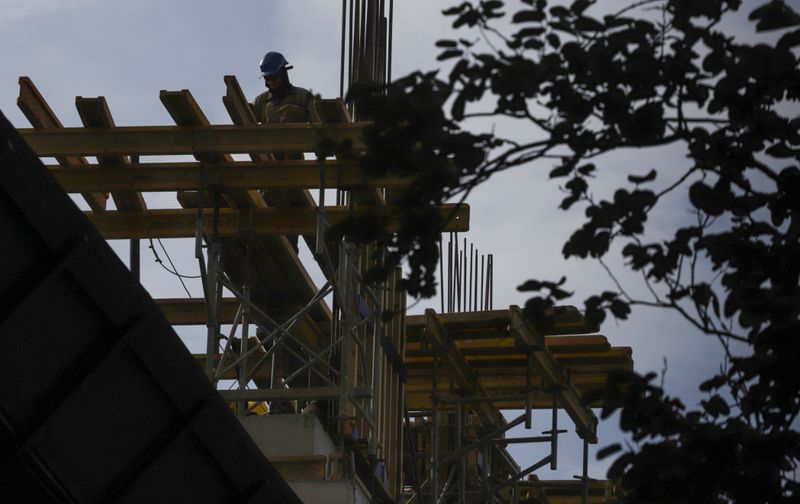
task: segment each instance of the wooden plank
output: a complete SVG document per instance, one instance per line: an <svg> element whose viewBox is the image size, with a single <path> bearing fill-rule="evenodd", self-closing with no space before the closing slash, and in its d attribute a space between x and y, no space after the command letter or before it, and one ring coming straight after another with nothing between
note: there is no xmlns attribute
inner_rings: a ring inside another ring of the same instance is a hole
<svg viewBox="0 0 800 504"><path fill-rule="evenodd" d="M482 330L507 330L510 323L509 310L492 310L490 311L464 312L445 314L440 315L442 322L454 338L467 337L473 332L478 332ZM561 305L545 310L545 317L531 326L540 336L551 335L568 335L594 333L599 330L598 326L589 323L576 307L567 305ZM425 325L425 317L421 315L408 316L409 332L418 333Z"/></svg>
<svg viewBox="0 0 800 504"><path fill-rule="evenodd" d="M168 298L164 298L155 300L167 320L172 326L195 325L205 325L208 319L207 314L207 307L204 299ZM239 305L237 298L224 298L222 301L220 323L225 324L232 324Z"/></svg>
<svg viewBox="0 0 800 504"><path fill-rule="evenodd" d="M115 127L114 121L104 97L90 98L85 98L78 96L76 100L76 108L85 127ZM129 190L110 191L118 210L146 210L146 205L141 193ZM125 156L101 156L96 159L108 175L119 176L120 172L125 172L119 168L130 163L129 159ZM100 190L104 192L109 190Z"/></svg>
<svg viewBox="0 0 800 504"><path fill-rule="evenodd" d="M160 99L171 116L178 126L209 126L209 121L189 91L185 89L180 91L171 91L161 90ZM224 193L230 206L240 208L250 207L259 208L267 207L257 190L231 190ZM227 153L194 153L196 160L214 164L231 162L233 158Z"/></svg>
<svg viewBox="0 0 800 504"><path fill-rule="evenodd" d="M524 318L519 307L513 305L510 309L512 332L517 340L523 342L527 347L535 349L531 353L535 369L542 377L547 385L558 389L559 403L568 414L575 424L578 435L591 443L597 443L597 429L598 419L589 408L582 404L580 395L544 344L544 338L541 334L536 332Z"/></svg>
<svg viewBox="0 0 800 504"><path fill-rule="evenodd" d="M558 365L566 372L571 373L592 368L619 369L627 368L632 365L632 361L629 347L617 347L605 352L551 354ZM527 353L485 354L478 353L468 354L461 352L465 361L473 369L482 372L486 369L506 367L519 369L526 367ZM409 369L428 369L432 364L432 360L429 355L422 355L416 356L406 354L406 364Z"/></svg>
<svg viewBox="0 0 800 504"><path fill-rule="evenodd" d="M231 118L234 124L238 125L247 124L256 124L257 120L253 110L248 103L236 77L232 75L226 75L223 79L226 86L226 94L222 99L223 103Z"/></svg>
<svg viewBox="0 0 800 504"><path fill-rule="evenodd" d="M17 104L31 124L37 130L46 129L50 130L63 128L62 124L29 78L22 75L19 79L20 91L17 100ZM92 210L96 212L105 211L108 194L101 191L96 193L84 192L82 196ZM55 156L60 165L70 167L88 164L85 158L78 156Z"/></svg>
<svg viewBox="0 0 800 504"><path fill-rule="evenodd" d="M498 337L482 338L454 339L456 347L468 358L472 356L489 355L517 355L524 359L525 353L517 345L513 338L507 333ZM584 335L582 336L545 336L545 344L557 359L563 354L588 353L601 353L609 351L611 347L605 336L599 335ZM419 340L407 342L407 356L416 357L425 355L425 351Z"/></svg>
<svg viewBox="0 0 800 504"><path fill-rule="evenodd" d="M582 482L577 480L532 480L519 482L519 488L525 491L542 491L546 497L546 504L581 504L582 486ZM588 484L588 504L605 504L612 497L611 492L611 482L607 480L591 480L587 482Z"/></svg>
<svg viewBox="0 0 800 504"><path fill-rule="evenodd" d="M513 393L523 393L526 387L526 380L525 373L515 369L502 368L504 369L490 369L485 372L483 370L478 374L480 383L488 393L494 395L493 391L502 390L507 390ZM610 373L606 372L579 373L571 376L572 383L580 390L592 389L606 384ZM411 369L408 374L407 390L410 392L429 393L431 388L431 374L427 372L419 372ZM534 385L541 388L540 376L534 372L532 376ZM451 382L447 381L441 387L449 387Z"/></svg>
<svg viewBox="0 0 800 504"><path fill-rule="evenodd" d="M501 326L507 329L510 321L508 310L491 310L475 312L465 312L441 314L437 315L441 321L441 323L447 327L449 331L464 328L470 328L480 327L485 328ZM407 327L409 331L418 331L426 326L427 322L427 315L410 315L406 317Z"/></svg>
<svg viewBox="0 0 800 504"><path fill-rule="evenodd" d="M429 390L427 394L406 392L405 397L406 408L411 411L424 410L430 410L432 407L432 403ZM492 404L500 410L525 410L527 402L525 398L517 399L510 399L502 398L494 400ZM538 392L532 393L531 408L538 410L548 410L552 409L552 396ZM445 405L439 402L437 406L441 412L445 410L452 412L456 410L452 404ZM593 404L592 407L601 407L601 404ZM451 397L454 399L457 397L454 393Z"/></svg>
<svg viewBox="0 0 800 504"><path fill-rule="evenodd" d="M54 156L145 155L212 154L287 151L314 152L319 139L324 135L336 142L352 139L355 149L365 150L365 145L361 139L362 129L369 123L351 123L326 125L294 124L269 125L155 126L121 126L114 128L101 128L23 129L17 130L40 157Z"/></svg>
<svg viewBox="0 0 800 504"><path fill-rule="evenodd" d="M109 212L97 213L87 212L87 216L106 239L157 238L186 238L195 236L197 211L189 209L160 209L140 212ZM224 208L219 210L217 228L220 237L232 237L248 233L282 235L315 233L317 213L315 209L286 208L234 209ZM465 205L448 204L440 206L440 211L444 218L453 215L442 231L467 231L469 227L469 208ZM332 225L341 222L349 216L373 214L369 208L326 207L325 214L327 222ZM399 228L399 216L390 211L386 217L387 228L391 233ZM213 209L205 209L203 213L206 229L212 229L214 214Z"/></svg>
<svg viewBox="0 0 800 504"><path fill-rule="evenodd" d="M315 161L297 160L271 161L235 162L223 165L208 165L192 162L152 163L127 165L124 170L106 169L114 167L101 164L72 167L68 169L58 166L47 167L68 193L99 190L116 191L128 189L133 191L156 192L189 191L197 189L201 175L206 177L207 182L223 189L250 189L254 188L277 189L292 189L319 188L320 165ZM326 185L330 188L349 189L368 186L377 187L408 187L411 178L390 177L367 179L357 162L332 160L325 163Z"/></svg>

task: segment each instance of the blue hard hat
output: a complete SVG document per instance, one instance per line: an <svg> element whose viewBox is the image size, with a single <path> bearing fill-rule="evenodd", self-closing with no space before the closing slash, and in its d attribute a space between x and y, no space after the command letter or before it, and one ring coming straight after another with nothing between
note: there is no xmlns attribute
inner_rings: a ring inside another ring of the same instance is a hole
<svg viewBox="0 0 800 504"><path fill-rule="evenodd" d="M269 77L277 74L282 70L287 70L293 67L288 65L288 62L282 54L278 52L268 52L262 59L260 63L261 77Z"/></svg>

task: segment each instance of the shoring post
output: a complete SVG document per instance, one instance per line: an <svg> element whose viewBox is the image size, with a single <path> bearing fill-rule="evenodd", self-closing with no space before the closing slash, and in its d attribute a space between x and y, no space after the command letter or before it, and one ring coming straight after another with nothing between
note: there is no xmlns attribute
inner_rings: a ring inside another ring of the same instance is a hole
<svg viewBox="0 0 800 504"><path fill-rule="evenodd" d="M551 470L557 470L558 448L558 438L560 431L558 429L558 408L557 393L554 392L552 406L552 425L549 433L551 437L551 457L550 466Z"/></svg>
<svg viewBox="0 0 800 504"><path fill-rule="evenodd" d="M589 482L588 473L588 449L589 443L587 438L583 438L583 449L582 472L582 487L581 504L588 504L588 480Z"/></svg>
<svg viewBox="0 0 800 504"><path fill-rule="evenodd" d="M140 240L138 238L130 240L130 270L138 282L140 280ZM131 155L130 160L131 164L139 164L139 155Z"/></svg>
<svg viewBox="0 0 800 504"><path fill-rule="evenodd" d="M532 385L533 363L533 353L529 350L527 351L526 368L526 404L525 413L526 417L525 422L525 429L532 429L532 410L533 394Z"/></svg>
<svg viewBox="0 0 800 504"><path fill-rule="evenodd" d="M460 452L463 446L465 426L464 404L462 400L457 402L456 423L456 451ZM463 454L458 463L458 502L466 502L466 483L467 471L466 467L468 454Z"/></svg>
<svg viewBox="0 0 800 504"><path fill-rule="evenodd" d="M319 203L317 206L317 222L315 252L318 256L324 253L325 245L325 230L326 232L324 206L325 208L325 190L326 186L325 173L325 162L324 157L318 160L319 164L320 181L319 198Z"/></svg>
<svg viewBox="0 0 800 504"><path fill-rule="evenodd" d="M218 271L219 243L212 242L208 249L208 271L207 278L208 286L207 290L208 294L207 304L208 310L207 331L207 345L206 350L207 356L205 370L208 377L213 379L214 371L214 366L213 361L217 345L217 320L216 320L218 300L217 295L218 290L217 286L219 282L217 278Z"/></svg>
<svg viewBox="0 0 800 504"><path fill-rule="evenodd" d="M380 418L381 390L383 355L381 351L381 339L383 332L382 322L383 304L383 296L379 296L375 307L372 336L372 371L371 375L373 392L372 403L372 415L379 427L383 427L378 423ZM374 432L372 436L378 439L383 432ZM364 285L365 290L370 286ZM390 277L394 280L394 274Z"/></svg>
<svg viewBox="0 0 800 504"><path fill-rule="evenodd" d="M431 466L430 472L431 486L431 501L436 503L439 489L439 475L438 430L439 426L438 421L438 349L434 349L433 354L432 382L431 443L431 456L430 460Z"/></svg>
<svg viewBox="0 0 800 504"><path fill-rule="evenodd" d="M251 289L250 284L250 264L252 257L251 235L246 246L244 284L242 293L245 301L242 305L242 326L241 341L239 351L239 356L245 356L248 354L250 318L250 293ZM238 385L240 390L246 389L249 380L248 365L248 358L246 357L240 363L238 371ZM248 401L240 401L237 405L237 416L246 416L248 409ZM224 355L219 364L221 365L224 361Z"/></svg>
<svg viewBox="0 0 800 504"><path fill-rule="evenodd" d="M344 440L348 417L348 401L349 371L350 333L349 328L348 311L346 306L348 293L347 294L348 257L346 245L340 239L339 247L338 289L334 292L342 297L339 302L340 310L340 316L339 325L342 332L342 350L340 358L341 365L340 370L340 392L338 417L339 421L340 451L344 455Z"/></svg>

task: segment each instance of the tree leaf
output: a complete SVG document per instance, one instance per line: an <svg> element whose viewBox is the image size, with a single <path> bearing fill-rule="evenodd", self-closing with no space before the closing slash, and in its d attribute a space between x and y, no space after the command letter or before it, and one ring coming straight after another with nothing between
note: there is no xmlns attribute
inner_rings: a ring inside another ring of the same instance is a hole
<svg viewBox="0 0 800 504"><path fill-rule="evenodd" d="M582 32L601 32L606 29L605 25L597 20L591 17L585 16L581 16L575 21L575 25L576 29Z"/></svg>
<svg viewBox="0 0 800 504"><path fill-rule="evenodd" d="M523 10L523 11L516 12L512 18L512 23L535 22L539 22L544 20L544 13L538 10Z"/></svg>
<svg viewBox="0 0 800 504"><path fill-rule="evenodd" d="M597 452L596 456L598 460L602 460L615 453L621 450L622 446L618 443L615 443L610 445L606 446L599 450Z"/></svg>
<svg viewBox="0 0 800 504"><path fill-rule="evenodd" d="M757 21L756 28L758 32L774 30L786 28L800 24L800 16L792 9L781 0L773 0L768 3L761 6L753 10L749 15L748 19Z"/></svg>
<svg viewBox="0 0 800 504"><path fill-rule="evenodd" d="M463 51L456 49L451 49L442 52L437 58L438 62L456 57L459 57L463 55Z"/></svg>
<svg viewBox="0 0 800 504"><path fill-rule="evenodd" d="M655 169L651 169L646 176L642 176L628 175L628 181L635 184L641 184L645 183L650 182L656 179L657 173Z"/></svg>
<svg viewBox="0 0 800 504"><path fill-rule="evenodd" d="M581 15L587 8L594 4L596 0L575 0L570 7L570 9L573 13L577 15Z"/></svg>

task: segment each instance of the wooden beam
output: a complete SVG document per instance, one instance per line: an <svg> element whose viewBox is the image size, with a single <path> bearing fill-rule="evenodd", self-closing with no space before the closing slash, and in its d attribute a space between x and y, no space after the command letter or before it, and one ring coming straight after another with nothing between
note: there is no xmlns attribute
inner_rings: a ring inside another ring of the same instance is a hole
<svg viewBox="0 0 800 504"><path fill-rule="evenodd" d="M518 355L523 358L525 353L519 348L514 340L507 333L494 337L459 339L453 337L456 347L468 358L472 356L509 355ZM609 351L611 347L606 337L601 335L583 335L581 336L545 336L545 345L554 355L582 353L595 353L602 354ZM406 352L408 356L416 357L425 355L422 345L418 339L407 343Z"/></svg>
<svg viewBox="0 0 800 504"><path fill-rule="evenodd" d="M174 326L189 325L205 325L208 319L207 314L207 307L204 299L168 298L156 299L156 302L163 314L170 324ZM225 324L232 324L239 306L239 301L235 298L224 298L222 301L220 323Z"/></svg>
<svg viewBox="0 0 800 504"><path fill-rule="evenodd" d="M442 321L454 338L469 337L482 330L492 330L507 332L510 321L508 310L493 310L489 311L464 312L439 315ZM595 333L599 330L598 326L589 323L576 307L568 305L562 305L546 309L543 318L531 326L535 334L539 336L552 335L569 335ZM417 315L407 317L409 330L412 334L421 330L425 325L425 315Z"/></svg>
<svg viewBox="0 0 800 504"><path fill-rule="evenodd" d="M527 490L532 491L541 491L545 494L546 500L542 502L549 504L581 504L582 487L583 483L577 480L529 480L527 481L521 481L517 484L523 492ZM590 480L588 483L588 504L604 504L610 499L614 500L610 490L612 486L608 480Z"/></svg>
<svg viewBox="0 0 800 504"><path fill-rule="evenodd" d="M525 346L531 349L534 367L547 385L557 390L560 404L574 422L578 435L592 443L597 443L597 418L589 408L583 405L579 394L544 343L544 338L541 334L536 332L523 316L518 306L510 306L510 310L512 332L518 341L524 342Z"/></svg>
<svg viewBox="0 0 800 504"><path fill-rule="evenodd" d="M201 175L206 177L207 183L222 189L246 189L250 188L287 189L319 188L320 167L317 161L287 160L283 161L237 162L226 164L204 164L196 162L152 163L128 165L122 170L104 165L88 165L65 168L58 166L47 166L51 173L61 184L67 192L100 191L115 191L126 190L148 192L165 192L198 190ZM386 177L377 179L366 178L358 163L332 160L325 163L326 183L328 188L350 189L354 187L408 187L411 178Z"/></svg>
<svg viewBox="0 0 800 504"><path fill-rule="evenodd" d="M427 334L431 342L439 351L452 379L460 389L463 389L465 393L472 396L487 397L486 392L458 349L446 338L443 327L435 311L431 309L426 309L425 314L427 321ZM484 427L488 429L505 423L503 416L490 402L479 402L474 405L475 412Z"/></svg>
<svg viewBox="0 0 800 504"><path fill-rule="evenodd" d="M50 130L63 128L62 124L33 83L28 77L22 76L19 79L20 91L17 100L17 104L36 131L45 129ZM108 194L100 193L83 192L82 196L92 210L96 212L105 211ZM85 158L77 156L55 156L60 165L67 167L89 164Z"/></svg>
<svg viewBox="0 0 800 504"><path fill-rule="evenodd" d="M319 140L325 136L337 142L352 140L356 150L365 150L365 145L360 134L367 123L344 123L327 125L295 124L265 125L158 126L134 126L110 128L69 128L37 130L33 129L19 129L20 134L40 157L50 156L147 155L213 154L285 151L313 152Z"/></svg>
<svg viewBox="0 0 800 504"><path fill-rule="evenodd" d="M76 100L76 108L85 127L115 127L114 121L104 97L90 98L85 98L78 96ZM146 205L141 193L129 190L111 191L117 210L146 210ZM125 156L101 156L97 158L99 164L106 168L109 175L117 176L125 170L119 169L124 165L129 165L131 161ZM106 192L109 190L100 190L99 192Z"/></svg>
<svg viewBox="0 0 800 504"><path fill-rule="evenodd" d="M106 239L157 238L186 238L195 236L197 211L190 209L168 209L139 212L111 212L97 213L87 212L87 216ZM220 237L231 237L250 232L260 234L295 235L315 232L317 214L315 209L288 208L234 209L224 208L219 210L217 227ZM442 231L467 231L469 227L469 207L465 205L446 204L439 207L443 218L451 217ZM341 222L349 216L368 215L372 209L362 208L350 209L346 207L325 207L325 214L327 222L332 225ZM390 232L397 230L399 225L398 216L390 211L387 216L387 227ZM214 214L213 209L205 209L203 213L206 229L212 229Z"/></svg>
<svg viewBox="0 0 800 504"><path fill-rule="evenodd" d="M224 105L233 123L237 125L250 124L257 124L257 119L244 94L235 76L231 75L226 75L223 79L226 86L226 94L222 99Z"/></svg>
<svg viewBox="0 0 800 504"><path fill-rule="evenodd" d="M178 126L197 126L204 127L209 125L209 121L189 91L184 89L180 91L171 91L161 90L160 95L160 100ZM257 208L267 207L257 190L249 190L233 190L224 192L225 197L230 206L240 208L252 207ZM214 163L226 163L234 160L229 153L194 153L196 160Z"/></svg>

